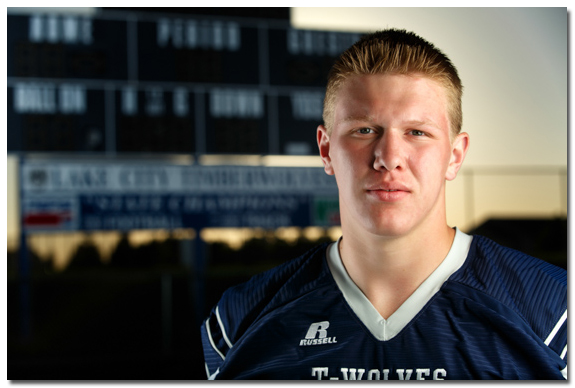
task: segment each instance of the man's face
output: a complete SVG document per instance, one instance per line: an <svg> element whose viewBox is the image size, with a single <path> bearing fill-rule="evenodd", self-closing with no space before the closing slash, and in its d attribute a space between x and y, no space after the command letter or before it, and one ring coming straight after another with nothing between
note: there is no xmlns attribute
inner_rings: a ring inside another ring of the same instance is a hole
<svg viewBox="0 0 575 388"><path fill-rule="evenodd" d="M369 232L381 236L397 237L415 231L428 232L434 228L446 226L444 181L454 179L467 151L468 137L465 133L459 135L451 142L445 90L437 83L427 78L401 75L352 76L341 86L336 98L332 132L328 135L325 126L318 127L318 143L326 173L335 175L339 190L342 225L355 233Z"/></svg>

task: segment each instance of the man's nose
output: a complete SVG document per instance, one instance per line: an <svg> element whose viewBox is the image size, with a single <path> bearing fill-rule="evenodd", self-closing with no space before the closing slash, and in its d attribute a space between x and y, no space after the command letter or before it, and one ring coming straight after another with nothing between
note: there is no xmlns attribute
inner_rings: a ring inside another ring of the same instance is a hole
<svg viewBox="0 0 575 388"><path fill-rule="evenodd" d="M374 153L374 163L373 165L374 169L379 171L383 169L390 171L403 167L404 153L404 148L399 134L392 131L386 131L379 139L375 146Z"/></svg>

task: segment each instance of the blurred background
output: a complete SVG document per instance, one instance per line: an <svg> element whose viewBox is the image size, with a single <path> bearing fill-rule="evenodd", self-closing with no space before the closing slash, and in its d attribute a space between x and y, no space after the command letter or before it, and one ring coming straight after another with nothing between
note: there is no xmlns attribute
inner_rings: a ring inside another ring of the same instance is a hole
<svg viewBox="0 0 575 388"><path fill-rule="evenodd" d="M205 378L198 326L226 288L298 255L320 242L336 240L340 235L336 182L324 174L315 143L315 129L320 122L326 74L337 55L366 32L393 26L414 31L441 48L457 66L464 85L464 130L471 135L471 149L457 179L447 184L448 223L468 233L479 233L565 268L567 264L567 8L13 8L7 10L7 308L8 380L56 379L192 380Z"/></svg>

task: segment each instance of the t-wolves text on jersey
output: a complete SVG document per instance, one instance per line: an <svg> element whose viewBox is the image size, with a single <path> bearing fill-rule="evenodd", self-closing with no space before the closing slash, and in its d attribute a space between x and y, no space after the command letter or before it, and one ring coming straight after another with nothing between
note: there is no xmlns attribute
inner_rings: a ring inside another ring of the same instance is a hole
<svg viewBox="0 0 575 388"><path fill-rule="evenodd" d="M201 328L207 375L210 379L303 379L326 380L450 380L473 379L564 379L567 375L567 314L566 271L495 243L481 236L468 236L457 230L455 240L445 260L400 308L387 319L383 319L345 272L336 243L321 245L298 258L226 291Z"/></svg>

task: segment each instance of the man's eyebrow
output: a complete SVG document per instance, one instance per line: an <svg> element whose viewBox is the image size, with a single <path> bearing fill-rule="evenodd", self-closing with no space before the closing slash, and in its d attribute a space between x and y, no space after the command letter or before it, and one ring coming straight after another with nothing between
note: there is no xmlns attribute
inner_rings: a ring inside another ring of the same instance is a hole
<svg viewBox="0 0 575 388"><path fill-rule="evenodd" d="M440 128L440 126L432 120L428 119L429 120L408 120L403 123L407 125L424 126L431 126L436 128Z"/></svg>
<svg viewBox="0 0 575 388"><path fill-rule="evenodd" d="M365 115L361 116L355 115L349 115L340 120L344 123L349 122L370 122L374 120L373 116Z"/></svg>
<svg viewBox="0 0 575 388"><path fill-rule="evenodd" d="M410 125L434 125L434 122L430 120L407 120L403 123Z"/></svg>

